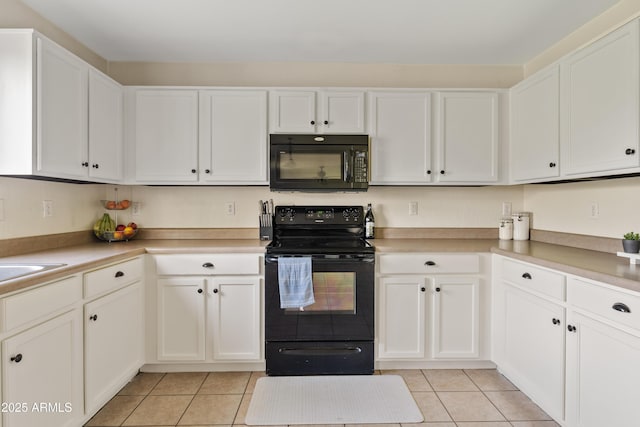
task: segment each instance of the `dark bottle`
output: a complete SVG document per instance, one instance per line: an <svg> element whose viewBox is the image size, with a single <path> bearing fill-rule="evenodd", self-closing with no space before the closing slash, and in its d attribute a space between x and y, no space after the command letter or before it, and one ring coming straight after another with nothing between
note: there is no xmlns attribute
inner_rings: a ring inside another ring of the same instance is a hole
<svg viewBox="0 0 640 427"><path fill-rule="evenodd" d="M374 215L372 211L371 203L370 202L367 206L367 210L365 216L365 238L369 239L373 239L374 238L374 234L375 222Z"/></svg>

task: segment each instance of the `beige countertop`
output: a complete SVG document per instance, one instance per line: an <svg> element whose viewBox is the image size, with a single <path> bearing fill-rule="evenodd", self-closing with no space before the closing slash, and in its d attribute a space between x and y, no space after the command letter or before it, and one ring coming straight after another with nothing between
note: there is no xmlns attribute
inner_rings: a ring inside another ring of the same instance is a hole
<svg viewBox="0 0 640 427"><path fill-rule="evenodd" d="M628 259L619 257L613 254L532 241L500 241L495 239L376 239L372 241L376 248L377 253L408 252L492 252L560 271L607 283L635 291L640 292L640 268L629 264ZM146 253L155 254L186 253L251 253L262 252L268 242L252 239L189 239L185 240L171 239L169 240L140 240L112 243L97 242L14 256L0 258L0 262L29 263L64 263L62 267L2 282L0 286L0 295L72 274L92 269L111 262L115 262Z"/></svg>

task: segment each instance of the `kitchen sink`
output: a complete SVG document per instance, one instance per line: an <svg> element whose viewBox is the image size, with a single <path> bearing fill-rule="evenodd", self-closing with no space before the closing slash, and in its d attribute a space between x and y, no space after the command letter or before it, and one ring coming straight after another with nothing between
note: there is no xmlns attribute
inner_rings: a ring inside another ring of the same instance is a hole
<svg viewBox="0 0 640 427"><path fill-rule="evenodd" d="M35 273L67 265L62 263L50 264L46 264L40 263L36 264L6 263L0 263L0 282Z"/></svg>

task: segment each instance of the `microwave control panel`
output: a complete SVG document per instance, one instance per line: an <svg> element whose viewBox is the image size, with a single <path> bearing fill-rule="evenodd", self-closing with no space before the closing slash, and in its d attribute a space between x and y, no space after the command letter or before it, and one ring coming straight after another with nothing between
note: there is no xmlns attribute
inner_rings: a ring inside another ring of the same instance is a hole
<svg viewBox="0 0 640 427"><path fill-rule="evenodd" d="M364 183L368 182L367 163L367 153L363 151L355 151L354 156L354 182L359 183Z"/></svg>

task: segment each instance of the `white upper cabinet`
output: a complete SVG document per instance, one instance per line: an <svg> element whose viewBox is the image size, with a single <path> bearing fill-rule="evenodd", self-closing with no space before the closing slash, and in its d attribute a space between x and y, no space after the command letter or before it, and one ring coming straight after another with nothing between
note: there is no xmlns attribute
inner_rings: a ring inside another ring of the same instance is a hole
<svg viewBox="0 0 640 427"><path fill-rule="evenodd" d="M271 120L270 129L271 133L365 133L364 91L356 91L326 90L322 91L308 90L277 90L270 93L270 112Z"/></svg>
<svg viewBox="0 0 640 427"><path fill-rule="evenodd" d="M213 90L200 92L200 134L199 143L200 147L199 166L200 180L210 183L241 184L264 184L268 183L267 169L267 92L263 90L254 91L234 90Z"/></svg>
<svg viewBox="0 0 640 427"><path fill-rule="evenodd" d="M427 92L381 92L368 93L369 131L371 139L371 184L379 184L418 185L431 182L432 171L431 160L431 94Z"/></svg>
<svg viewBox="0 0 640 427"><path fill-rule="evenodd" d="M129 172L135 182L143 184L200 184L251 185L267 183L267 92L263 90L206 90L147 88L133 88L128 99L129 138L133 140L135 163L129 166Z"/></svg>
<svg viewBox="0 0 640 427"><path fill-rule="evenodd" d="M123 90L121 85L103 74L91 69L89 69L89 118L88 122L89 152L89 175L97 180L112 181L117 182L123 180Z"/></svg>
<svg viewBox="0 0 640 427"><path fill-rule="evenodd" d="M198 92L194 90L141 89L135 91L135 122L134 126L135 150L135 181L139 183L172 183L176 182L189 183L197 182L198 178Z"/></svg>
<svg viewBox="0 0 640 427"><path fill-rule="evenodd" d="M489 183L498 181L499 159L498 151L499 135L499 105L498 94L494 92L445 92L437 94L436 127L438 158L437 178L440 183Z"/></svg>
<svg viewBox="0 0 640 427"><path fill-rule="evenodd" d="M37 42L37 160L37 172L41 175L81 179L87 177L89 165L88 146L88 65L72 54L46 39L38 37Z"/></svg>
<svg viewBox="0 0 640 427"><path fill-rule="evenodd" d="M640 103L640 76L639 69L640 45L637 19L586 47L570 55L561 62L561 112L562 166L563 174L570 178L575 177L605 175L615 173L624 173L626 169L640 167L639 137Z"/></svg>
<svg viewBox="0 0 640 427"><path fill-rule="evenodd" d="M31 30L0 30L0 85L2 89L0 100L0 174L17 175L32 175L73 180L103 182L119 182L122 177L122 90L121 86L60 46Z"/></svg>
<svg viewBox="0 0 640 427"><path fill-rule="evenodd" d="M559 66L555 65L530 77L511 89L511 148L510 167L512 180L518 182L536 181L557 178L560 173L559 157L560 153L559 120Z"/></svg>

